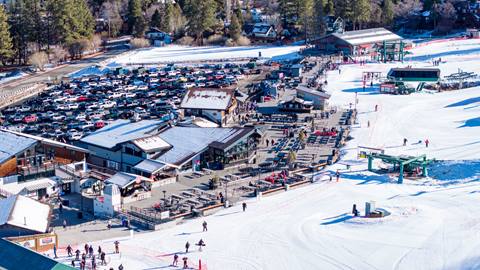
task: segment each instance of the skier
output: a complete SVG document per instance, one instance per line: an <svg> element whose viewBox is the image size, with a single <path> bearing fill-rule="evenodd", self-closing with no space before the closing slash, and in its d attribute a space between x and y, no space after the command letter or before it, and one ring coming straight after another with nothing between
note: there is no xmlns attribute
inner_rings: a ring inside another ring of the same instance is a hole
<svg viewBox="0 0 480 270"><path fill-rule="evenodd" d="M378 110L378 105L375 105L375 112L379 111Z"/></svg>
<svg viewBox="0 0 480 270"><path fill-rule="evenodd" d="M428 148L429 144L429 140L427 139L426 138L425 143L426 148Z"/></svg>
<svg viewBox="0 0 480 270"><path fill-rule="evenodd" d="M403 140L403 146L407 146L406 145L408 141L405 137Z"/></svg>
<svg viewBox="0 0 480 270"><path fill-rule="evenodd" d="M246 202L243 202L242 204L243 212L245 212L245 209L246 211L247 206Z"/></svg>
<svg viewBox="0 0 480 270"><path fill-rule="evenodd" d="M88 251L90 252L88 253L90 257L91 257L95 256L93 255L94 251L93 247L91 244Z"/></svg>
<svg viewBox="0 0 480 270"><path fill-rule="evenodd" d="M118 268L118 270L123 270L124 268L122 264L120 264Z"/></svg>
<svg viewBox="0 0 480 270"><path fill-rule="evenodd" d="M178 264L178 257L180 257L176 254L174 254L172 266L177 266Z"/></svg>
<svg viewBox="0 0 480 270"><path fill-rule="evenodd" d="M107 225L108 230L110 230L112 226L111 220L108 220Z"/></svg>
<svg viewBox="0 0 480 270"><path fill-rule="evenodd" d="M78 248L75 252L75 260L79 260L80 255L80 251Z"/></svg>
<svg viewBox="0 0 480 270"><path fill-rule="evenodd" d="M115 248L115 253L117 253L118 255L119 251L119 241L118 240L114 242Z"/></svg>
<svg viewBox="0 0 480 270"><path fill-rule="evenodd" d="M266 139L266 144L267 148L269 145L269 141L270 140Z"/></svg>
<svg viewBox="0 0 480 270"><path fill-rule="evenodd" d="M204 232L208 231L207 224L207 223L205 220L202 224L203 228L203 232Z"/></svg>
<svg viewBox="0 0 480 270"><path fill-rule="evenodd" d="M198 243L197 244L199 247L199 251L202 251L202 247L206 245L205 244L203 240L204 239L200 239Z"/></svg>
<svg viewBox="0 0 480 270"><path fill-rule="evenodd" d="M66 249L67 251L68 257L71 257L73 255L72 252L72 248L69 244Z"/></svg>
<svg viewBox="0 0 480 270"><path fill-rule="evenodd" d="M184 257L182 258L183 262L183 269L188 269L188 261L187 263L188 259L187 257Z"/></svg>
<svg viewBox="0 0 480 270"><path fill-rule="evenodd" d="M188 253L188 252L190 245L190 243L187 241L185 245L185 248L186 252L184 253Z"/></svg>
<svg viewBox="0 0 480 270"><path fill-rule="evenodd" d="M340 176L339 170L337 170L335 176L336 174L336 182L339 182Z"/></svg>
<svg viewBox="0 0 480 270"><path fill-rule="evenodd" d="M100 255L101 264L104 265L106 265L107 264L105 259L107 258L105 258L106 256L105 252L102 252Z"/></svg>
<svg viewBox="0 0 480 270"><path fill-rule="evenodd" d="M66 229L67 223L67 222L64 218L63 223L63 228Z"/></svg>
<svg viewBox="0 0 480 270"><path fill-rule="evenodd" d="M271 143L272 147L273 146L275 142L272 138Z"/></svg>
<svg viewBox="0 0 480 270"><path fill-rule="evenodd" d="M368 129L370 126L370 121L368 119L367 124Z"/></svg>
<svg viewBox="0 0 480 270"><path fill-rule="evenodd" d="M98 253L98 254L99 259L102 252L101 246L99 246L97 251Z"/></svg>
<svg viewBox="0 0 480 270"><path fill-rule="evenodd" d="M329 179L330 183L332 180L332 176L333 175L329 174Z"/></svg>

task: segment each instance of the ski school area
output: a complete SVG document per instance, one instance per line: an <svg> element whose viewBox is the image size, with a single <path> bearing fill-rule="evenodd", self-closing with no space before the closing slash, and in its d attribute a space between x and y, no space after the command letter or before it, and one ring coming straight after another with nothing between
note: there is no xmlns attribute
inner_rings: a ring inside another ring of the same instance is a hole
<svg viewBox="0 0 480 270"><path fill-rule="evenodd" d="M148 233L133 233L128 237L114 238L91 243L94 247L101 245L110 258L107 266L100 265L96 269L117 269L120 264L126 269L178 269L183 267L183 258L187 258L188 269L276 269L480 269L480 206L479 202L480 182L480 88L476 83L480 69L480 40L451 40L413 47L403 62L341 64L338 69L327 71L323 76L325 91L331 95L330 106L357 109L357 119L351 128L350 139L342 150L340 161L317 173L312 173L312 184L270 196L256 197L204 217L186 220L179 225ZM409 86L404 78L400 87L398 76L386 76L395 68L404 69L439 70L431 76L437 76L440 82L429 83L422 80L410 80L417 85ZM380 91L388 81L400 90L393 94ZM444 84L462 84L461 89L445 88L438 92L438 86ZM115 240L119 242L120 253L113 253ZM59 261L69 262L61 250ZM173 265L174 255L178 254L179 266ZM191 245L187 253L185 249L187 241ZM208 231L203 225L208 223Z"/></svg>

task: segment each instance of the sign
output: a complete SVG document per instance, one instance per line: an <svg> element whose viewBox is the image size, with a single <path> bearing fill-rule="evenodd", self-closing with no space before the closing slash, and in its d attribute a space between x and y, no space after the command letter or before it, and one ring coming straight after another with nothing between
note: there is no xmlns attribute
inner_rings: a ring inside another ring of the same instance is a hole
<svg viewBox="0 0 480 270"><path fill-rule="evenodd" d="M30 240L21 241L17 242L17 244L29 249L35 249L35 241L34 239L30 239Z"/></svg>
<svg viewBox="0 0 480 270"><path fill-rule="evenodd" d="M160 219L168 219L170 215L170 212L168 211L164 211L160 213Z"/></svg>
<svg viewBox="0 0 480 270"><path fill-rule="evenodd" d="M48 237L44 237L39 239L39 244L40 246L51 245L55 243L55 236L52 236Z"/></svg>

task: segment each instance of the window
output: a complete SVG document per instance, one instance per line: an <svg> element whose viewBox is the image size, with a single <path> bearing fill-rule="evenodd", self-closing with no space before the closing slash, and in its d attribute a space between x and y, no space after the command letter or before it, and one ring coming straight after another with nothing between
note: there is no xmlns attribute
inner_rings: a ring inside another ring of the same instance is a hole
<svg viewBox="0 0 480 270"><path fill-rule="evenodd" d="M113 161L107 160L107 167L115 170L119 170L119 163Z"/></svg>
<svg viewBox="0 0 480 270"><path fill-rule="evenodd" d="M134 154L134 150L133 149L129 147L125 147L125 153L131 155L133 155Z"/></svg>

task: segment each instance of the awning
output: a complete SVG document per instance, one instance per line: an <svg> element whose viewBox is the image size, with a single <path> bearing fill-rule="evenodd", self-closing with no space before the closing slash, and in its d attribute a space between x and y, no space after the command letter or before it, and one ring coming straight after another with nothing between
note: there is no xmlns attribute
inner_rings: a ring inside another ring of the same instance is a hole
<svg viewBox="0 0 480 270"><path fill-rule="evenodd" d="M148 173L152 174L168 166L164 163L157 161L147 159L137 164L134 168L139 171Z"/></svg>
<svg viewBox="0 0 480 270"><path fill-rule="evenodd" d="M43 183L40 183L31 185L24 188L26 191L31 192L39 190L48 188L52 186L52 184L47 182Z"/></svg>
<svg viewBox="0 0 480 270"><path fill-rule="evenodd" d="M60 179L59 182L60 184L64 184L73 183L75 180L72 178L68 178L64 179Z"/></svg>

